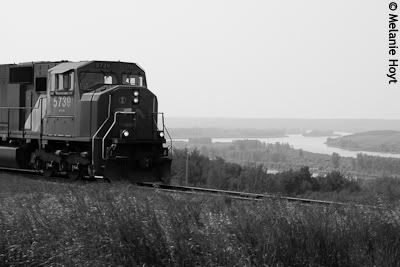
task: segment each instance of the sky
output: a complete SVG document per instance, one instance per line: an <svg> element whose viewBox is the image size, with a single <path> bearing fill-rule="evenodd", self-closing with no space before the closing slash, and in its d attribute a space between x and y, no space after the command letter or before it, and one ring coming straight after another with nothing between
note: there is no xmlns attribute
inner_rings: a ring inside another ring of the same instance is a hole
<svg viewBox="0 0 400 267"><path fill-rule="evenodd" d="M388 85L388 32L389 0L303 0L270 1L264 0L235 1L212 0L126 1L77 1L21 0L1 2L0 31L1 40L0 64L49 60L118 60L137 63L146 70L149 89L158 96L160 108L167 116L182 117L294 118L351 118L400 119L400 84Z"/></svg>

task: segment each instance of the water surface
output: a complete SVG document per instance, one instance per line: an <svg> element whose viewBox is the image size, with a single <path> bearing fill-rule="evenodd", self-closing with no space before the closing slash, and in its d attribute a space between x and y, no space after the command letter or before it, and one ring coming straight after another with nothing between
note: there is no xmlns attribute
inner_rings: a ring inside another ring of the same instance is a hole
<svg viewBox="0 0 400 267"><path fill-rule="evenodd" d="M352 151L339 148L330 147L325 144L326 141L329 136L317 137L306 137L302 135L296 134L292 134L285 137L259 138L212 138L212 143L221 142L225 143L230 142L237 140L258 140L265 143L286 143L292 146L296 149L301 149L305 151L330 155L335 152L344 157L356 157L358 153L361 153L374 156L389 157L400 158L400 154L384 153L379 152L357 151ZM349 133L338 132L335 134L347 135L351 133ZM179 141L188 141L188 139L173 139ZM330 136L334 138L338 136Z"/></svg>

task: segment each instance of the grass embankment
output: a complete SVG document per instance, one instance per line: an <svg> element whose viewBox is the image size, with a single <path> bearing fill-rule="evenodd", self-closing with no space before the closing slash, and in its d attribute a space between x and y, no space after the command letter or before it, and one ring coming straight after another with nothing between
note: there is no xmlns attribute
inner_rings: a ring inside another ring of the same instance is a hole
<svg viewBox="0 0 400 267"><path fill-rule="evenodd" d="M247 202L227 199L222 197L190 196L139 189L125 184L66 184L58 184L17 178L0 172L0 265L54 265L58 264L87 266L120 265L130 266L138 264L157 265L201 266L214 265L237 266L252 265L301 266L393 266L400 262L400 211L374 211L352 208L305 206L280 202Z"/></svg>

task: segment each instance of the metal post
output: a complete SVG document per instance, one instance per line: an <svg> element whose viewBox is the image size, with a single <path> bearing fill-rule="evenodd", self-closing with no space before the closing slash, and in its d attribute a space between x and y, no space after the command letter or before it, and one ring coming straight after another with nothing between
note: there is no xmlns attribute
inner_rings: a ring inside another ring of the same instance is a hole
<svg viewBox="0 0 400 267"><path fill-rule="evenodd" d="M25 109L21 109L19 110L20 114L20 118L21 117L23 118L22 123L20 120L20 122L22 125L22 137L25 138L25 123L26 115L26 111ZM21 112L23 113L21 116ZM21 125L20 126L21 128Z"/></svg>
<svg viewBox="0 0 400 267"><path fill-rule="evenodd" d="M8 112L7 127L8 138L10 138L10 109L7 109Z"/></svg>
<svg viewBox="0 0 400 267"><path fill-rule="evenodd" d="M163 133L165 130L165 126L164 117L164 113L162 113L162 121L163 129Z"/></svg>
<svg viewBox="0 0 400 267"><path fill-rule="evenodd" d="M30 110L29 108L30 114L30 129L28 130L32 131L33 127L33 108L34 110L33 101L33 93L31 90L30 103ZM25 115L26 117L26 114Z"/></svg>
<svg viewBox="0 0 400 267"><path fill-rule="evenodd" d="M188 175L189 163L188 165L189 161L189 153L187 150L186 157L186 173L185 177L186 181L186 186L188 186Z"/></svg>

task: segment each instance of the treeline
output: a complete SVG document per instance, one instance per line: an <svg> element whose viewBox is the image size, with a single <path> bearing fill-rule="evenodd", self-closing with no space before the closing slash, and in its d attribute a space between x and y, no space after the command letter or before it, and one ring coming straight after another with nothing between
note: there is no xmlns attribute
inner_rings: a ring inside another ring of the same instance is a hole
<svg viewBox="0 0 400 267"><path fill-rule="evenodd" d="M285 129L248 129L244 128L240 129L232 128L170 128L169 131L172 137L175 139L186 138L184 139L193 138L202 138L206 137L223 138L240 138L244 137L249 138L254 138L277 137L283 137L286 133Z"/></svg>
<svg viewBox="0 0 400 267"><path fill-rule="evenodd" d="M200 154L199 150L195 149L191 151L185 150L174 150L174 157L172 169L173 173L173 182L183 185L186 184L196 186L202 186L221 189L245 191L259 193L264 193L268 192L286 195L300 195L311 192L337 192L345 190L349 192L360 191L360 186L357 181L347 179L339 171L333 171L325 176L312 177L309 168L305 166L297 170L290 170L275 174L271 174L267 173L267 169L261 165L253 164L244 166L226 161L220 157L211 160L207 157Z"/></svg>
<svg viewBox="0 0 400 267"><path fill-rule="evenodd" d="M265 168L282 170L297 169L303 166L309 166L315 172L324 172L339 171L343 173L362 173L377 176L381 176L400 175L400 159L396 158L388 158L358 154L357 158L345 157L341 157L336 153L329 155L307 152L300 149L295 149L288 144L274 143L276 144L266 144L257 140L240 140L230 143L217 143L197 145L189 145L190 149L198 148L201 154L207 157L212 158L221 157L228 161L241 164L254 163L262 164ZM180 143L176 142L174 146L182 148L188 146L188 143Z"/></svg>
<svg viewBox="0 0 400 267"><path fill-rule="evenodd" d="M386 175L395 174L400 174L400 158L388 158L368 155L359 153L356 158L351 158L351 167L353 170L367 172L374 172L379 171Z"/></svg>

